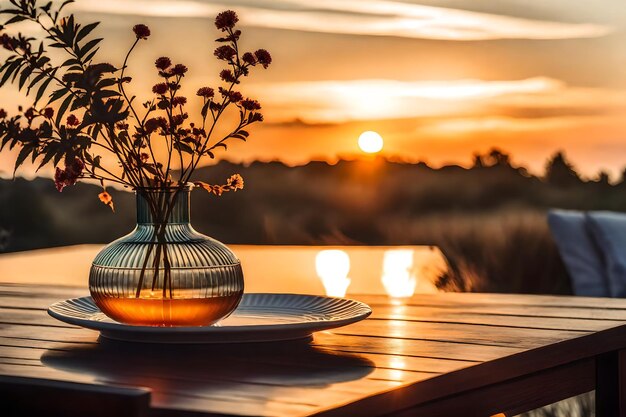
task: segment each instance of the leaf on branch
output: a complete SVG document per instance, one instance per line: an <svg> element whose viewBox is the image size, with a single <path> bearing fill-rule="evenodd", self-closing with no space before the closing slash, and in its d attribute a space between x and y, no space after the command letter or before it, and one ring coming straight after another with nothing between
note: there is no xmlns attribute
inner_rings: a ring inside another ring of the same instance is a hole
<svg viewBox="0 0 626 417"><path fill-rule="evenodd" d="M84 38L94 29L99 25L99 22L95 22L85 26L81 29L79 31L76 37L76 43L80 42L83 38Z"/></svg>
<svg viewBox="0 0 626 417"><path fill-rule="evenodd" d="M211 102L209 99L203 106L201 110L201 113L202 117L206 117L208 113L208 109Z"/></svg>
<svg viewBox="0 0 626 417"><path fill-rule="evenodd" d="M41 69L42 68L43 68L45 64L47 64L50 60L51 59L45 56L44 56L40 58L39 58L36 63L36 66ZM39 53L43 53L43 51Z"/></svg>
<svg viewBox="0 0 626 417"><path fill-rule="evenodd" d="M43 95L47 89L50 83L52 82L53 78L49 78L41 84L35 98L34 104L36 105Z"/></svg>
<svg viewBox="0 0 626 417"><path fill-rule="evenodd" d="M53 165L55 166L59 164L64 155L64 153L60 152L56 154L55 155L53 161Z"/></svg>
<svg viewBox="0 0 626 417"><path fill-rule="evenodd" d="M46 76L46 72L40 72L29 84L27 88L27 95L29 94L31 89L38 83Z"/></svg>
<svg viewBox="0 0 626 417"><path fill-rule="evenodd" d="M23 60L19 62L18 69L13 75L11 79L12 84L16 79L20 72L24 66L28 65L26 60Z"/></svg>
<svg viewBox="0 0 626 417"><path fill-rule="evenodd" d="M68 59L60 65L63 67L65 67L73 65L80 65L80 61L74 58L69 58L71 59Z"/></svg>
<svg viewBox="0 0 626 417"><path fill-rule="evenodd" d="M239 131L233 133L228 136L234 138L244 141L247 141L247 137L249 136L248 132L247 132L243 130L239 130Z"/></svg>
<svg viewBox="0 0 626 417"><path fill-rule="evenodd" d="M23 70L20 76L18 84L18 90L22 90L23 87L26 81L29 78L34 68L29 66Z"/></svg>
<svg viewBox="0 0 626 417"><path fill-rule="evenodd" d="M50 1L43 6L40 8L43 10L47 13L49 12L53 3L54 2Z"/></svg>
<svg viewBox="0 0 626 417"><path fill-rule="evenodd" d="M191 154L194 152L192 148L188 144L181 142L178 141L173 143L173 148L182 152L183 152Z"/></svg>
<svg viewBox="0 0 626 417"><path fill-rule="evenodd" d="M28 156L34 149L33 147L28 146L24 146L19 153L14 167L14 171L13 175L15 176L15 174L20 165L25 161Z"/></svg>
<svg viewBox="0 0 626 417"><path fill-rule="evenodd" d="M19 68L21 61L19 60L15 60L9 65L4 69L4 74L1 80L0 81L0 87L2 87L7 81L10 78L11 74Z"/></svg>
<svg viewBox="0 0 626 417"><path fill-rule="evenodd" d="M156 177L160 176L162 174L161 173L155 165L151 163L147 163L142 165L142 167L152 175Z"/></svg>
<svg viewBox="0 0 626 417"><path fill-rule="evenodd" d="M90 62L91 60L99 50L99 47L90 52L85 58L84 56L84 62Z"/></svg>
<svg viewBox="0 0 626 417"><path fill-rule="evenodd" d="M61 122L65 113L66 112L74 97L70 94L63 102L59 108L56 119L56 125L59 125Z"/></svg>
<svg viewBox="0 0 626 417"><path fill-rule="evenodd" d="M27 19L25 16L17 15L5 22L5 25L8 25L22 21L27 20Z"/></svg>
<svg viewBox="0 0 626 417"><path fill-rule="evenodd" d="M50 96L50 100L49 98L48 104L50 104L66 95L66 94L70 92L71 91L65 88L60 88L62 89L55 90Z"/></svg>
<svg viewBox="0 0 626 417"><path fill-rule="evenodd" d="M98 98L103 99L113 97L119 97L121 94L119 92L112 90L102 90L98 92L97 91L96 95Z"/></svg>
<svg viewBox="0 0 626 417"><path fill-rule="evenodd" d="M92 131L91 132L91 136L94 141L97 140L98 134L100 133L101 129L101 124L95 124Z"/></svg>
<svg viewBox="0 0 626 417"><path fill-rule="evenodd" d="M58 151L57 147L48 145L50 146L46 148L44 157L40 164L36 170L37 171L38 171L44 166L56 155Z"/></svg>
<svg viewBox="0 0 626 417"><path fill-rule="evenodd" d="M84 57L87 52L88 52L102 41L102 38L97 38L91 40L84 45L80 50L79 54L77 54L81 57ZM88 61L90 59L85 58L85 61Z"/></svg>
<svg viewBox="0 0 626 417"><path fill-rule="evenodd" d="M104 191L98 195L99 200L104 204L110 207L113 212L115 211L114 208L114 204L111 195L106 191Z"/></svg>

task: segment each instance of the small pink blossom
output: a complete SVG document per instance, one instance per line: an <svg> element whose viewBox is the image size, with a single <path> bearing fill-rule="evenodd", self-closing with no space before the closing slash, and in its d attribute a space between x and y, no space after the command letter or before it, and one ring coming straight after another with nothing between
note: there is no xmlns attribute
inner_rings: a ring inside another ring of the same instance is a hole
<svg viewBox="0 0 626 417"><path fill-rule="evenodd" d="M169 57L159 57L155 62L156 69L165 70L171 66L172 63Z"/></svg>
<svg viewBox="0 0 626 417"><path fill-rule="evenodd" d="M85 167L84 162L77 157L70 161L66 159L65 164L65 169L56 168L54 179L56 189L60 192L67 186L74 185L82 173Z"/></svg>
<svg viewBox="0 0 626 417"><path fill-rule="evenodd" d="M214 91L212 88L208 87L202 87L197 91L196 95L201 97L208 98L212 98L214 95Z"/></svg>
<svg viewBox="0 0 626 417"><path fill-rule="evenodd" d="M147 134L149 134L157 130L158 128L167 129L168 124L166 119L163 117L154 117L156 118L151 118L147 120L144 124L144 128Z"/></svg>
<svg viewBox="0 0 626 417"><path fill-rule="evenodd" d="M248 52L247 52L243 54L242 59L244 63L251 65L255 65L257 62L255 57L252 53Z"/></svg>
<svg viewBox="0 0 626 417"><path fill-rule="evenodd" d="M235 91L231 91L228 95L230 101L235 103L240 102L243 98L242 94L239 92Z"/></svg>
<svg viewBox="0 0 626 417"><path fill-rule="evenodd" d="M43 114L45 118L50 119L54 116L54 109L49 107L48 107L43 110Z"/></svg>
<svg viewBox="0 0 626 417"><path fill-rule="evenodd" d="M188 70L188 69L185 65L181 64L176 64L170 71L171 74L174 75L184 75Z"/></svg>
<svg viewBox="0 0 626 417"><path fill-rule="evenodd" d="M262 109L260 103L256 100L251 99L247 98L247 99L241 101L241 106L245 109L251 111Z"/></svg>
<svg viewBox="0 0 626 417"><path fill-rule="evenodd" d="M230 69L225 69L220 72L220 77L223 81L231 83L238 81Z"/></svg>
<svg viewBox="0 0 626 417"><path fill-rule="evenodd" d="M177 96L173 98L171 102L173 107L180 106L184 106L187 102L187 98L183 96Z"/></svg>
<svg viewBox="0 0 626 417"><path fill-rule="evenodd" d="M159 84L155 84L152 88L152 92L159 95L163 95L166 93L168 89L168 85L165 83L157 83Z"/></svg>
<svg viewBox="0 0 626 417"><path fill-rule="evenodd" d="M264 67L262 68L266 68L271 64L272 60L270 53L267 50L263 49L258 49L254 54L259 63Z"/></svg>
<svg viewBox="0 0 626 417"><path fill-rule="evenodd" d="M57 167L56 169L54 178L55 186L58 192L62 192L62 191L67 184L66 183L67 176L65 171Z"/></svg>
<svg viewBox="0 0 626 417"><path fill-rule="evenodd" d="M227 10L220 13L216 16L215 23L216 27L224 32L228 29L232 29L239 20L237 14L231 10Z"/></svg>
<svg viewBox="0 0 626 417"><path fill-rule="evenodd" d="M77 127L79 124L80 126L80 121L74 114L70 114L67 118L66 120L66 124L71 127Z"/></svg>
<svg viewBox="0 0 626 417"><path fill-rule="evenodd" d="M228 45L222 45L215 49L214 54L218 59L226 60L230 60L231 58L237 54L237 53L234 48Z"/></svg>
<svg viewBox="0 0 626 417"><path fill-rule="evenodd" d="M150 30L147 25L142 24L138 24L133 27L133 31L138 39L147 39L150 35L151 34Z"/></svg>

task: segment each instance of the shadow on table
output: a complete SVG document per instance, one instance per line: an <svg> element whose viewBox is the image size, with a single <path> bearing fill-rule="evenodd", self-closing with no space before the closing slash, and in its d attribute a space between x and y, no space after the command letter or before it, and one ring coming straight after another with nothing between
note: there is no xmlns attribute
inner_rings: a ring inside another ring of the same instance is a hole
<svg viewBox="0 0 626 417"><path fill-rule="evenodd" d="M230 389L237 390L240 384L257 384L272 386L324 387L331 384L361 379L373 371L375 363L357 355L325 351L310 345L308 340L273 343L260 343L209 345L173 345L132 343L109 340L101 337L98 344L81 347L75 345L59 346L42 354L41 361L47 366L64 371L93 375L108 383L149 387L162 391L172 387L183 390L185 386L193 387L193 391L222 391Z"/></svg>

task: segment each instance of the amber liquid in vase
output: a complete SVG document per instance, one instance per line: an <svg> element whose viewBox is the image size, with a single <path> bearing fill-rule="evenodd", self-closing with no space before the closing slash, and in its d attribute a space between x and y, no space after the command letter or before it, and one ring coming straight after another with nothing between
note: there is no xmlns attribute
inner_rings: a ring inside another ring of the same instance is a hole
<svg viewBox="0 0 626 417"><path fill-rule="evenodd" d="M107 316L121 323L137 325L167 327L182 326L207 326L215 323L231 313L237 306L241 298L242 293L236 293L232 295L203 298L162 298L158 295L148 296L143 295L138 298L121 298L98 295L91 295L101 311L106 311Z"/></svg>

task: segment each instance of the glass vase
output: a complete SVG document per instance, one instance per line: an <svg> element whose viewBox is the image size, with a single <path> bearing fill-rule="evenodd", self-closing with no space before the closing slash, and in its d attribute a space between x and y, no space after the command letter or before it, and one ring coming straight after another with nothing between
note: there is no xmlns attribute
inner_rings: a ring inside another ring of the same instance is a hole
<svg viewBox="0 0 626 417"><path fill-rule="evenodd" d="M131 233L107 245L94 259L90 272L89 283L90 293L96 304L108 317L125 324L169 327L174 326L203 326L210 325L224 318L234 311L242 296L244 287L243 274L240 262L233 252L221 242L197 232L190 224L190 195L193 185L174 188L145 188L136 190L137 212L137 225Z"/></svg>

